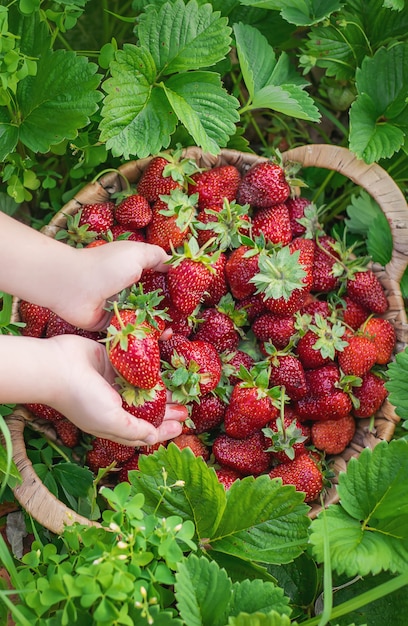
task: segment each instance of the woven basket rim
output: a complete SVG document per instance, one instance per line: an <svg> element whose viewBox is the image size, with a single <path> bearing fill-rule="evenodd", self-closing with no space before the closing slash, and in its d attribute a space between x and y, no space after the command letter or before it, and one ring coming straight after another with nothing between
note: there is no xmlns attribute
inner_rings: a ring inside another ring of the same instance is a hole
<svg viewBox="0 0 408 626"><path fill-rule="evenodd" d="M394 243L392 258L385 268L373 265L373 270L379 277L385 289L390 305L385 317L393 323L397 336L397 353L408 344L408 323L399 283L407 265L408 241L408 208L402 192L386 171L377 164L368 165L354 156L347 148L325 144L310 144L289 150L282 155L284 163L297 162L303 167L316 167L338 171L368 192L377 202L389 221ZM24 426L32 420L29 412L23 407L18 407L14 413L7 418L14 448L14 459L23 477L23 484L15 488L14 493L17 500L38 522L56 534L60 534L65 525L77 522L95 524L78 515L54 497L39 480L26 453L24 439ZM126 162L119 167L117 172L111 172L102 176L99 180L87 184L61 209L43 229L44 234L53 238L59 229L65 227L67 214L74 215L84 204L108 201L113 194L123 189L126 184L124 177L132 184L136 183L152 157ZM391 441L398 419L393 406L386 400L375 418L375 433L370 430L371 420L358 419L356 435L351 443L342 454L333 458L333 467L336 476L331 487L325 495L325 506L339 501L336 486L339 473L345 471L348 460L359 455L364 447L374 448L381 440ZM236 165L243 173L256 163L267 159L256 154L224 149L216 156L205 153L197 147L184 149L184 155L195 159L202 168L228 164ZM316 517L322 507L318 504L312 503L309 517ZM13 300L13 318L18 320L18 300Z"/></svg>

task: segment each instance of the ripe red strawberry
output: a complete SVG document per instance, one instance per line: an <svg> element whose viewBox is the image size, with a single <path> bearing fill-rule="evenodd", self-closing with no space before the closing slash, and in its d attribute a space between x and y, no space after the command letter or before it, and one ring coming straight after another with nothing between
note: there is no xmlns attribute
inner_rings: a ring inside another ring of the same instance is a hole
<svg viewBox="0 0 408 626"><path fill-rule="evenodd" d="M376 364L386 365L391 359L396 343L396 335L395 330L390 321L380 318L370 317L363 325L361 329L375 345L377 353L376 360Z"/></svg>
<svg viewBox="0 0 408 626"><path fill-rule="evenodd" d="M26 403L24 406L36 417L54 422L66 418L61 413L52 407L48 405L37 403Z"/></svg>
<svg viewBox="0 0 408 626"><path fill-rule="evenodd" d="M146 294L156 291L162 298L160 305L163 308L167 308L171 305L171 300L167 282L167 274L165 273L153 270L144 270L139 281L143 288L143 292Z"/></svg>
<svg viewBox="0 0 408 626"><path fill-rule="evenodd" d="M170 296L173 304L178 310L187 315L192 314L201 301L211 282L213 272L211 264L216 261L216 257L210 254L205 254L203 250L199 248L196 240L192 238L185 244L183 253L174 253L172 257L167 279Z"/></svg>
<svg viewBox="0 0 408 626"><path fill-rule="evenodd" d="M160 355L162 360L170 364L173 356L180 351L181 356L184 354L189 355L190 345L190 340L184 335L175 331L170 338L165 341L160 342Z"/></svg>
<svg viewBox="0 0 408 626"><path fill-rule="evenodd" d="M353 392L359 403L359 408L354 408L353 413L357 418L367 418L373 416L380 408L387 396L387 391L385 387L385 381L373 373L368 371L366 374L362 376L362 383L360 387L356 387Z"/></svg>
<svg viewBox="0 0 408 626"><path fill-rule="evenodd" d="M236 308L240 309L241 308L245 310L247 318L248 323L252 323L256 318L267 311L263 301L263 298L261 294L255 294L243 298L236 302Z"/></svg>
<svg viewBox="0 0 408 626"><path fill-rule="evenodd" d="M241 365L245 367L249 371L255 364L254 358L249 354L241 350L235 350L231 352L226 351L220 355L222 364L223 375L228 381L229 385L234 385L241 381L238 375Z"/></svg>
<svg viewBox="0 0 408 626"><path fill-rule="evenodd" d="M97 473L99 469L108 467L113 461L110 452L102 444L100 440L94 439L92 443L92 448L87 451L86 456L86 463L93 472Z"/></svg>
<svg viewBox="0 0 408 626"><path fill-rule="evenodd" d="M241 204L248 204L260 208L269 207L286 201L290 195L290 186L286 179L285 172L279 164L265 160L253 165L243 177L237 191L237 201Z"/></svg>
<svg viewBox="0 0 408 626"><path fill-rule="evenodd" d="M107 438L96 437L93 443L93 449L103 449L109 459L109 463L116 461L119 465L129 460L134 454L135 450L134 446L129 446L106 439Z"/></svg>
<svg viewBox="0 0 408 626"><path fill-rule="evenodd" d="M96 204L84 204L82 207L79 222L80 227L85 225L89 226L90 230L99 234L106 234L112 227L114 223L114 218L115 204L110 201Z"/></svg>
<svg viewBox="0 0 408 626"><path fill-rule="evenodd" d="M127 240L131 241L144 242L146 239L144 230L130 230L119 224L114 224L110 231L113 241L122 240Z"/></svg>
<svg viewBox="0 0 408 626"><path fill-rule="evenodd" d="M130 384L139 387L149 389L153 388L158 382L160 373L160 353L157 332L152 326L143 321L139 322L135 319L131 322L125 323L125 312L119 312L116 306L116 313L112 316L110 325L107 330L108 356L112 365L119 374ZM135 316L135 311L129 313Z"/></svg>
<svg viewBox="0 0 408 626"><path fill-rule="evenodd" d="M338 355L338 362L340 367L345 374L362 377L372 368L376 361L377 355L377 351L374 343L365 335L355 334L347 337L348 345Z"/></svg>
<svg viewBox="0 0 408 626"><path fill-rule="evenodd" d="M212 391L216 388L221 379L222 367L221 361L217 351L211 343L200 340L191 340L188 355L189 363L194 362L199 366L199 370L200 379L199 383L200 387L200 394L203 395Z"/></svg>
<svg viewBox="0 0 408 626"><path fill-rule="evenodd" d="M345 327L339 322L332 324L326 319L316 314L315 319L315 323L310 325L308 330L299 340L296 347L298 355L305 369L313 369L324 365L335 359L338 354L347 347L347 343L344 339L345 331Z"/></svg>
<svg viewBox="0 0 408 626"><path fill-rule="evenodd" d="M199 434L209 431L221 425L223 420L226 408L226 405L223 400L213 393L209 393L200 397L200 403L192 403L191 413L190 418L194 425L190 432L192 433Z"/></svg>
<svg viewBox="0 0 408 626"><path fill-rule="evenodd" d="M337 311L339 317L343 320L344 324L356 331L365 321L369 317L370 313L366 308L348 296L346 295L342 297L342 304L338 304Z"/></svg>
<svg viewBox="0 0 408 626"><path fill-rule="evenodd" d="M223 165L214 168L193 174L188 189L190 194L198 193L198 206L201 210L208 207L212 207L217 205L222 206L225 197L229 201L235 200L238 187L241 180L241 176L239 171L234 165Z"/></svg>
<svg viewBox="0 0 408 626"><path fill-rule="evenodd" d="M225 268L227 260L227 257L225 253L220 253L219 257L215 261L212 265L213 271L210 284L208 285L207 290L203 295L202 304L209 307L217 305L223 296L225 296L228 292L228 288L226 279Z"/></svg>
<svg viewBox="0 0 408 626"><path fill-rule="evenodd" d="M331 307L327 301L314 299L303 306L300 310L300 314L302 315L306 314L311 316L311 323L315 324L316 320L315 315L319 315L324 318L328 318L332 313Z"/></svg>
<svg viewBox="0 0 408 626"><path fill-rule="evenodd" d="M240 383L234 387L231 395L229 404L225 412L224 421L224 426L226 434L233 438L240 439L248 437L258 431L268 423L277 417L278 411L267 391L255 386L247 388Z"/></svg>
<svg viewBox="0 0 408 626"><path fill-rule="evenodd" d="M197 230L197 235L198 241L201 246L211 239L214 239L214 244L217 249L223 251L234 249L238 247L241 243L240 236L249 230L251 221L248 212L248 205L241 206L234 201L231 202L225 198L222 205L210 205L198 214L195 226Z"/></svg>
<svg viewBox="0 0 408 626"><path fill-rule="evenodd" d="M123 198L115 208L114 215L116 220L119 224L132 231L143 228L149 224L152 218L152 210L146 198L139 194L134 193Z"/></svg>
<svg viewBox="0 0 408 626"><path fill-rule="evenodd" d="M238 301L254 294L256 290L256 286L249 281L258 273L258 254L253 254L254 250L247 246L242 246L232 251L225 265L225 272L229 288L232 294Z"/></svg>
<svg viewBox="0 0 408 626"><path fill-rule="evenodd" d="M124 463L119 472L118 477L118 482L129 482L129 472L133 470L139 470L139 452L134 452L133 456L129 460Z"/></svg>
<svg viewBox="0 0 408 626"><path fill-rule="evenodd" d="M301 197L297 197L293 198L289 198L286 202L286 205L288 209L290 218L290 222L292 231L294 237L302 236L306 231L306 227L299 222L305 215L305 208L311 204L307 198Z"/></svg>
<svg viewBox="0 0 408 626"><path fill-rule="evenodd" d="M357 272L347 281L346 287L348 296L360 304L371 312L376 313L380 315L385 313L388 308L388 302L383 288L377 276L370 270Z"/></svg>
<svg viewBox="0 0 408 626"><path fill-rule="evenodd" d="M292 233L288 208L285 203L277 204L272 207L268 207L256 210L252 218L252 236L259 236L262 232L266 241L275 244L281 243L286 246L292 239Z"/></svg>
<svg viewBox="0 0 408 626"><path fill-rule="evenodd" d="M210 450L204 443L197 435L193 434L183 433L171 440L178 448L182 449L186 448L190 448L196 457L202 457L204 461L208 461L210 456Z"/></svg>
<svg viewBox="0 0 408 626"><path fill-rule="evenodd" d="M171 252L171 246L177 248L183 244L191 233L191 226L195 219L197 210L195 204L195 197L189 197L179 189L175 189L169 196L163 196L155 202L152 208L152 218L146 229L146 241L152 244L159 245L167 252Z"/></svg>
<svg viewBox="0 0 408 626"><path fill-rule="evenodd" d="M334 238L327 235L324 235L319 237L315 243L315 256L313 268L313 283L310 291L324 293L328 293L337 289L340 283L339 279L335 274L334 267L339 258L338 253L334 251L332 246L335 242Z"/></svg>
<svg viewBox="0 0 408 626"><path fill-rule="evenodd" d="M144 196L150 203L154 203L159 199L160 195L169 195L173 189L182 189L185 185L186 178L198 170L197 164L192 159L182 158L182 151L176 151L172 153L162 153L153 157L149 162L142 174L137 186L138 193Z"/></svg>
<svg viewBox="0 0 408 626"><path fill-rule="evenodd" d="M265 312L256 318L251 327L254 334L258 339L259 341L264 342L270 341L277 349L284 349L288 344L292 336L296 334L295 323L295 318L292 316L279 316L269 312Z"/></svg>
<svg viewBox="0 0 408 626"><path fill-rule="evenodd" d="M341 454L353 439L356 429L355 418L351 415L346 415L340 419L334 420L318 421L314 422L311 428L311 442L317 449L331 455Z"/></svg>
<svg viewBox="0 0 408 626"><path fill-rule="evenodd" d="M193 334L193 338L203 340L212 344L219 353L229 350L233 350L237 347L240 340L240 335L236 327L232 318L228 315L214 307L203 310L197 319L198 324L198 328L197 332Z"/></svg>
<svg viewBox="0 0 408 626"><path fill-rule="evenodd" d="M65 446L69 448L73 448L79 444L80 436L80 431L78 427L69 420L65 418L54 421L54 426L58 437Z"/></svg>
<svg viewBox="0 0 408 626"><path fill-rule="evenodd" d="M224 486L225 490L228 490L236 480L241 479L242 475L238 472L230 468L225 467L221 467L214 470L220 483Z"/></svg>
<svg viewBox="0 0 408 626"><path fill-rule="evenodd" d="M303 397L295 403L295 409L299 417L302 421L315 420L339 419L350 413L353 407L349 394L339 389L328 394L312 396L312 395Z"/></svg>
<svg viewBox="0 0 408 626"><path fill-rule="evenodd" d="M25 325L21 330L21 334L24 336L28 336L40 338L44 336L51 312L46 308L36 304L31 303L22 299L19 304L19 312L21 320Z"/></svg>
<svg viewBox="0 0 408 626"><path fill-rule="evenodd" d="M297 491L305 492L305 502L312 502L319 496L323 488L323 475L315 459L310 454L306 453L296 458L292 461L280 464L268 473L271 479L277 478L281 478L283 485L294 485Z"/></svg>
<svg viewBox="0 0 408 626"><path fill-rule="evenodd" d="M119 391L122 397L122 405L125 410L138 419L143 419L147 421L157 428L162 424L166 407L167 390L163 382L160 379L153 388L149 389L136 388L132 385L128 385L124 380L121 383Z"/></svg>
<svg viewBox="0 0 408 626"><path fill-rule="evenodd" d="M329 363L318 368L306 370L305 375L307 384L308 392L311 396L326 395L333 393L339 386L341 375L337 363Z"/></svg>
<svg viewBox="0 0 408 626"><path fill-rule="evenodd" d="M271 367L270 382L270 386L279 386L284 387L287 394L291 400L298 400L306 395L307 389L305 371L301 363L297 357L292 354L278 354L268 358Z"/></svg>
<svg viewBox="0 0 408 626"><path fill-rule="evenodd" d="M73 334L89 338L94 340L98 340L104 337L102 333L81 329L74 326L53 312L50 312L49 319L46 330L45 335L47 338L65 334Z"/></svg>
<svg viewBox="0 0 408 626"><path fill-rule="evenodd" d="M270 464L271 456L269 452L266 452L267 444L266 439L261 431L258 431L246 439L235 439L225 434L219 435L214 441L212 451L216 461L219 465L232 469L238 472L242 475L258 475L267 471Z"/></svg>
<svg viewBox="0 0 408 626"><path fill-rule="evenodd" d="M271 453L273 459L282 463L288 462L298 456L306 452L306 446L310 440L310 427L305 423L301 422L292 408L285 406L283 423L280 415L274 422L271 422L263 431L267 439L268 445L268 449Z"/></svg>

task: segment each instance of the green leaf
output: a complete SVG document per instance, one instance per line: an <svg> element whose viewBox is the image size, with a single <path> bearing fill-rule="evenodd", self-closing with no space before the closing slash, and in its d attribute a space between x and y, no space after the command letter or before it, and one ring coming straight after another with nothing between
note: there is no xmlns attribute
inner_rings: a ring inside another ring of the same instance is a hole
<svg viewBox="0 0 408 626"><path fill-rule="evenodd" d="M292 606L301 607L311 605L316 597L319 589L320 579L320 574L318 566L308 553L305 552L293 561L287 564L273 565L268 565L267 569L275 578L276 584L284 590L285 594L291 598Z"/></svg>
<svg viewBox="0 0 408 626"><path fill-rule="evenodd" d="M389 223L385 215L381 212L370 224L367 240L367 246L368 252L375 263L379 263L383 266L390 262L393 248L393 239Z"/></svg>
<svg viewBox="0 0 408 626"><path fill-rule="evenodd" d="M75 497L86 497L93 482L93 473L88 469L81 467L74 463L66 463L63 462L56 464L53 470L56 479L66 491L69 494Z"/></svg>
<svg viewBox="0 0 408 626"><path fill-rule="evenodd" d="M272 583L259 580L247 580L234 584L230 612L230 616L236 616L240 613L256 613L256 612L268 614L273 610L280 614L290 615L291 611L288 598L284 596L284 591Z"/></svg>
<svg viewBox="0 0 408 626"><path fill-rule="evenodd" d="M293 622L287 615L281 615L273 610L272 612L267 615L257 612L252 614L242 613L236 617L229 617L228 626L297 626L297 622Z"/></svg>
<svg viewBox="0 0 408 626"><path fill-rule="evenodd" d="M377 218L377 216L383 213L377 202L375 200L368 192L362 189L358 195L352 195L350 203L346 208L347 217L345 221L348 231L366 236L369 231L371 222Z"/></svg>
<svg viewBox="0 0 408 626"><path fill-rule="evenodd" d="M283 18L289 22L299 26L308 26L316 23L328 17L332 12L337 11L341 8L342 4L339 0L246 0L241 0L241 4L248 6L252 6L260 8L280 10Z"/></svg>
<svg viewBox="0 0 408 626"><path fill-rule="evenodd" d="M234 134L236 129L235 125L239 120L239 115L237 111L239 104L238 100L226 92L222 87L220 78L217 74L210 72L190 72L171 77L164 86L165 92L170 103L177 116L198 145L204 150L216 155L219 151L219 146L225 146L230 136Z"/></svg>
<svg viewBox="0 0 408 626"><path fill-rule="evenodd" d="M225 626L229 613L229 605L232 589L232 584L225 571L214 562L209 561L206 557L199 557L192 555L180 563L176 574L175 593L177 605L180 615L189 626Z"/></svg>
<svg viewBox="0 0 408 626"><path fill-rule="evenodd" d="M18 142L18 126L12 122L6 108L0 107L0 160L4 161L8 155L14 151Z"/></svg>
<svg viewBox="0 0 408 626"><path fill-rule="evenodd" d="M17 101L20 112L19 118L21 122L17 123L19 139L22 143L35 152L47 152L51 146L65 139L74 139L78 133L78 129L89 123L90 117L97 109L97 103L103 96L97 89L101 77L96 74L97 66L72 52L58 50L45 52L38 62L38 68L36 76L29 76L19 83L17 91Z"/></svg>
<svg viewBox="0 0 408 626"><path fill-rule="evenodd" d="M321 513L312 523L310 540L314 547L313 552L319 561L323 561L324 527L323 514L326 518L332 567L339 573L345 573L349 576L371 574L376 574L383 570L394 572L406 572L408 568L408 497L405 487L408 476L408 442L402 439L378 444L373 450L366 448L362 451L359 457L350 459L346 473L340 474L338 489L341 504L331 506L328 510Z"/></svg>
<svg viewBox="0 0 408 626"><path fill-rule="evenodd" d="M210 3L199 6L196 1L192 0L186 4L181 0L177 0L172 3L166 2L159 11L153 6L149 6L140 17L137 33L141 45L150 50L160 76L167 76L171 74L208 67L222 60L229 52L231 41L230 37L231 31L226 17L220 17L220 12L213 12L212 8Z"/></svg>
<svg viewBox="0 0 408 626"><path fill-rule="evenodd" d="M255 479L250 476L234 483L228 492L227 504L215 534L209 537L212 550L234 555L245 560L251 560L263 563L286 563L297 557L304 550L309 522L307 515L308 508L303 501L304 497L291 486L284 486L264 475Z"/></svg>
<svg viewBox="0 0 408 626"><path fill-rule="evenodd" d="M408 419L408 348L406 348L395 356L395 361L389 363L387 369L388 379L384 385L389 393L388 400L394 405L397 415L403 419Z"/></svg>
<svg viewBox="0 0 408 626"><path fill-rule="evenodd" d="M140 470L132 475L132 482L145 497L145 511L152 512L156 511L159 516L179 515L183 520L192 520L195 524L198 536L204 538L211 537L217 527L226 505L226 496L224 488L219 482L214 471L207 466L201 458L195 457L191 450L187 448L181 451L175 444L170 443L167 448L161 447L153 455L141 455L139 462ZM169 489L163 487L163 474L164 470L166 474L166 484L172 486L178 481L184 481L184 486L174 486ZM159 494L163 494L163 499L158 502Z"/></svg>
<svg viewBox="0 0 408 626"><path fill-rule="evenodd" d="M320 121L320 114L312 99L301 87L294 85L287 84L282 86L268 85L255 94L251 107L251 109L268 108L296 118L316 122Z"/></svg>
<svg viewBox="0 0 408 626"><path fill-rule="evenodd" d="M350 110L350 149L369 164L382 158L389 158L403 146L408 126L408 44L398 44L389 49L381 48L372 58L366 57L356 75L356 84L358 95ZM378 82L379 76L383 78Z"/></svg>

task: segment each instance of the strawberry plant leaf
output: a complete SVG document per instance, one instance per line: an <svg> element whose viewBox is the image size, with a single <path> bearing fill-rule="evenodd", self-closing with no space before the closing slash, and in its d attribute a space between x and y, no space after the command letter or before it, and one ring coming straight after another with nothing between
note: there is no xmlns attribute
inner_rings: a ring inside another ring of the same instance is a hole
<svg viewBox="0 0 408 626"><path fill-rule="evenodd" d="M145 11L140 17L137 32L138 39L142 45L148 49L152 55L160 77L177 73L211 66L220 61L228 54L231 42L230 36L231 30L226 17L221 17L219 12L213 12L212 8L210 3L199 6L196 0L192 0L186 4L181 0L177 0L173 3L167 2L158 10L153 6L147 7Z"/></svg>
<svg viewBox="0 0 408 626"><path fill-rule="evenodd" d="M228 626L297 626L297 621L293 622L287 615L281 615L275 611L270 612L272 613L265 614L258 612L252 614L244 613L240 613L238 616L229 618Z"/></svg>
<svg viewBox="0 0 408 626"><path fill-rule="evenodd" d="M373 450L365 448L358 458L350 459L346 473L340 474L338 489L341 504L332 506L312 522L310 539L315 555L319 561L323 561L324 543L324 521L327 525L332 567L340 574L345 573L349 576L371 574L377 574L384 569L393 572L406 572L408 553L408 500L405 486L408 479L408 442L400 439L389 442L381 442Z"/></svg>
<svg viewBox="0 0 408 626"><path fill-rule="evenodd" d="M277 613L289 615L291 612L289 605L289 599L284 595L284 591L271 582L256 579L254 580L246 580L234 583L229 616L236 616L242 613L254 613L258 612L267 614L275 610Z"/></svg>
<svg viewBox="0 0 408 626"><path fill-rule="evenodd" d="M189 626L225 626L229 613L228 609L232 591L232 584L225 570L220 568L217 563L209 561L206 557L198 557L191 554L188 558L178 564L178 570L176 574L175 593L177 605L180 615Z"/></svg>
<svg viewBox="0 0 408 626"><path fill-rule="evenodd" d="M393 247L393 239L388 220L382 212L370 223L367 239L367 250L373 261L382 265L385 266L391 259Z"/></svg>
<svg viewBox="0 0 408 626"><path fill-rule="evenodd" d="M227 503L218 526L210 541L212 550L234 555L245 560L252 560L265 563L285 563L297 557L304 550L309 520L306 514L308 507L303 502L304 496L292 486L282 486L265 475L256 478L249 476L239 481L235 481L228 492Z"/></svg>
<svg viewBox="0 0 408 626"><path fill-rule="evenodd" d="M357 156L369 163L385 158L389 158L403 146L408 128L408 44L397 44L389 49L381 48L372 58L366 57L356 73L356 85L358 94L350 109L350 148ZM378 76L383 77L379 86Z"/></svg>
<svg viewBox="0 0 408 626"><path fill-rule="evenodd" d="M280 10L283 18L287 21L298 26L309 26L318 22L328 17L332 12L337 11L341 8L342 4L339 0L324 0L326 1L316 0L241 0L241 4L260 8Z"/></svg>
<svg viewBox="0 0 408 626"><path fill-rule="evenodd" d="M408 419L408 348L395 355L395 361L388 364L387 373L388 379L384 385L389 393L388 400L394 405L397 415L403 419Z"/></svg>
<svg viewBox="0 0 408 626"><path fill-rule="evenodd" d="M316 121L320 120L320 115L310 96L303 89L307 84L291 67L286 53L282 53L278 61L272 48L265 37L254 27L241 23L234 26L237 52L244 79L249 95L249 102L245 105L243 110L251 110L261 108L266 108L278 111L302 119Z"/></svg>
<svg viewBox="0 0 408 626"><path fill-rule="evenodd" d="M347 218L345 219L345 223L349 232L356 233L367 236L371 223L382 211L375 199L365 190L361 190L358 195L352 194L350 204L346 207Z"/></svg>

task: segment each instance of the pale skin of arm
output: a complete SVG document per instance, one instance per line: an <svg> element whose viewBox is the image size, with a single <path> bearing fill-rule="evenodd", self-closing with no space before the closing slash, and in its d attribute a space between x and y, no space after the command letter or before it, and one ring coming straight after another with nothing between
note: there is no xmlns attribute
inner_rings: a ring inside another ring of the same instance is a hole
<svg viewBox="0 0 408 626"><path fill-rule="evenodd" d="M84 431L88 433L132 446L149 445L176 437L181 431L181 421L187 417L187 408L168 402L163 424L157 429L144 420L138 420L122 409L121 398L112 386L115 374L109 362L105 346L94 341L73 335L63 335L47 339L7 336L0 335L0 403L43 403L54 407ZM76 249L46 236L0 212L0 290L48 308L75 326L91 330L100 330L106 327L109 315L104 309L106 301L139 279L143 269L167 270L166 261L168 257L160 247L131 241L119 241L88 249Z"/></svg>

